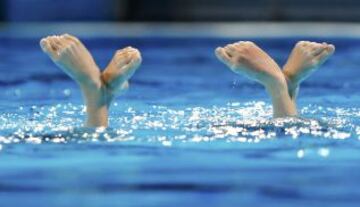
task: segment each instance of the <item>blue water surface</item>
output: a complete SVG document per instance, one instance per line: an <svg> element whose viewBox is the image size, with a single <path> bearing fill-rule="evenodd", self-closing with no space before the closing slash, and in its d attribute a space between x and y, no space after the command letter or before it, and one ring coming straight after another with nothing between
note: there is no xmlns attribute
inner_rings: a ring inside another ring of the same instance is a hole
<svg viewBox="0 0 360 207"><path fill-rule="evenodd" d="M213 50L218 46L233 42L239 39L213 38L110 38L104 37L92 38L80 37L93 54L100 67L105 67L117 49L130 45L140 49L143 56L143 65L131 80L130 91L112 104L109 129L86 129L82 127L85 114L80 92L76 84L51 62L41 51L38 45L39 39L1 37L0 50L0 206L32 206L37 207L62 206L152 206L156 207L187 206L360 206L360 93L360 39L338 38L312 40L332 42L337 48L336 54L321 68L302 85L298 105L303 119L271 119L272 109L268 98L263 87L231 72L214 57ZM303 38L251 39L268 52L282 66L294 44Z"/></svg>

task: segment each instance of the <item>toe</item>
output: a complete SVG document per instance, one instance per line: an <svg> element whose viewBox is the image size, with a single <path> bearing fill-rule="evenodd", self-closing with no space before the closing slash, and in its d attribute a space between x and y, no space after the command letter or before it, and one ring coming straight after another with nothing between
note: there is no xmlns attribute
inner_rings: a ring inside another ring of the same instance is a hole
<svg viewBox="0 0 360 207"><path fill-rule="evenodd" d="M227 54L230 58L231 57L235 56L238 52L237 48L241 48L243 46L241 45L237 46L234 44L231 44L227 45L224 49L224 50ZM245 44L244 42L243 44Z"/></svg>
<svg viewBox="0 0 360 207"><path fill-rule="evenodd" d="M42 39L40 43L41 47L45 53L46 52L52 59L56 59L58 57L58 53L59 47L54 40L54 38L53 37L49 37L45 39Z"/></svg>
<svg viewBox="0 0 360 207"><path fill-rule="evenodd" d="M117 68L120 68L126 65L140 65L142 60L140 52L136 49L131 47L129 47L116 51L112 61L117 65Z"/></svg>
<svg viewBox="0 0 360 207"><path fill-rule="evenodd" d="M230 56L227 54L224 48L218 47L215 51L215 53L218 59L222 62L227 65L229 65L229 64L231 60Z"/></svg>
<svg viewBox="0 0 360 207"><path fill-rule="evenodd" d="M64 44L68 46L72 44L74 42L70 37L69 39L68 34L67 34L60 36L60 37L63 43Z"/></svg>
<svg viewBox="0 0 360 207"><path fill-rule="evenodd" d="M138 51L136 51L135 54L135 61L139 63L143 62L142 61L142 57L140 52Z"/></svg>
<svg viewBox="0 0 360 207"><path fill-rule="evenodd" d="M130 52L129 51L130 60L129 64L130 64L134 67L136 67L140 65L142 61L141 53L136 49L132 48L134 49Z"/></svg>
<svg viewBox="0 0 360 207"><path fill-rule="evenodd" d="M63 38L70 42L75 43L80 43L80 40L74 36L69 34L65 34L61 36L63 37Z"/></svg>
<svg viewBox="0 0 360 207"><path fill-rule="evenodd" d="M124 56L130 56L128 55L137 51L137 49L133 48L129 46L130 47L127 47L117 51L116 54L116 55L121 57Z"/></svg>
<svg viewBox="0 0 360 207"><path fill-rule="evenodd" d="M307 51L310 52L314 51L315 50L319 47L319 44L315 42L310 42L308 43L307 44Z"/></svg>
<svg viewBox="0 0 360 207"><path fill-rule="evenodd" d="M58 45L55 37L54 36L49 38L49 42L53 51L58 51L60 49L60 45Z"/></svg>
<svg viewBox="0 0 360 207"><path fill-rule="evenodd" d="M118 66L121 66L129 63L130 61L130 53L125 49L120 50L116 51L114 56L113 59Z"/></svg>
<svg viewBox="0 0 360 207"><path fill-rule="evenodd" d="M334 53L335 51L335 46L333 44L329 44L329 46L328 44L326 50L330 53Z"/></svg>
<svg viewBox="0 0 360 207"><path fill-rule="evenodd" d="M61 49L64 45L64 44L61 37L59 36L55 36L53 40L58 47L59 48Z"/></svg>
<svg viewBox="0 0 360 207"><path fill-rule="evenodd" d="M246 41L240 41L236 43L235 44L235 45L240 46L245 45Z"/></svg>
<svg viewBox="0 0 360 207"><path fill-rule="evenodd" d="M318 44L314 46L312 50L312 55L315 56L316 56L322 53L326 48L327 47L322 44Z"/></svg>
<svg viewBox="0 0 360 207"><path fill-rule="evenodd" d="M57 37L54 38L50 41L52 42L50 42L54 52L53 57L55 58L59 57L60 53L61 53L62 49L63 48L61 43L57 38Z"/></svg>
<svg viewBox="0 0 360 207"><path fill-rule="evenodd" d="M296 46L299 47L304 47L308 46L309 42L307 41L301 41L297 42Z"/></svg>
<svg viewBox="0 0 360 207"><path fill-rule="evenodd" d="M136 49L130 46L127 47L122 50L125 51L132 51L136 50Z"/></svg>
<svg viewBox="0 0 360 207"><path fill-rule="evenodd" d="M325 47L327 48L323 50L320 54L316 56L316 59L319 63L320 64L324 63L334 52L335 51L335 47L332 45L327 46L329 47Z"/></svg>
<svg viewBox="0 0 360 207"><path fill-rule="evenodd" d="M47 38L43 38L42 40L41 38L40 45L40 46L44 52L49 53L47 52L51 52L53 51L51 46Z"/></svg>

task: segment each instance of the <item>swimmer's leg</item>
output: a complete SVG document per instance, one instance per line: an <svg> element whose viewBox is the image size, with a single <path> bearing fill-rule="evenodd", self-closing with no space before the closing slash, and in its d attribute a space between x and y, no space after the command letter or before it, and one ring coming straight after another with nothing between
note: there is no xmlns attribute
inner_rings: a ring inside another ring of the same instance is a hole
<svg viewBox="0 0 360 207"><path fill-rule="evenodd" d="M85 47L76 37L66 34L61 36L53 36L42 39L40 44L44 52L48 54L53 61L58 66L78 83L82 91L86 105L87 115L87 121L86 126L91 127L108 126L108 109L112 97L113 91L109 89L102 79L102 75L99 69L88 50Z"/></svg>
<svg viewBox="0 0 360 207"><path fill-rule="evenodd" d="M287 80L288 84L289 94L291 98L295 101L299 89L300 83L308 77L315 71L334 53L335 49L334 45L325 43L320 43L305 41L301 41L296 44L289 57L287 62L283 68L283 72Z"/></svg>
<svg viewBox="0 0 360 207"><path fill-rule="evenodd" d="M293 116L297 115L296 107L288 94L288 89L286 80L280 68L271 57L258 47L258 46L251 42L239 42L234 44L230 44L225 47L218 47L215 52L218 59L228 66L233 72L244 75L260 83L264 86L271 97L273 105L273 114L274 118L278 117Z"/></svg>
<svg viewBox="0 0 360 207"><path fill-rule="evenodd" d="M108 112L106 105L106 98L100 77L101 77L100 71L94 60L89 52L81 42L76 37L66 34L59 36L51 36L41 40L40 44L44 52L48 54L55 64L57 65L66 73L78 83L82 91L87 111L87 126L92 127L107 126Z"/></svg>

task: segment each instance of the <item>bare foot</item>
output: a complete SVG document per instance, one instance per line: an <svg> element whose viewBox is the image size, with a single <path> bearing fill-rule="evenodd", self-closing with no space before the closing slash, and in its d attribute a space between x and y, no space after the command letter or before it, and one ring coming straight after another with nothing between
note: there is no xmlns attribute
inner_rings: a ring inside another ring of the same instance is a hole
<svg viewBox="0 0 360 207"><path fill-rule="evenodd" d="M104 83L111 94L116 94L126 91L129 86L128 81L138 68L141 64L142 60L140 52L136 48L128 47L123 49L116 52L113 58L101 76Z"/></svg>
<svg viewBox="0 0 360 207"><path fill-rule="evenodd" d="M80 41L75 37L67 34L59 36L52 36L45 38L43 38L40 42L41 47L45 53L47 53L52 60L57 65L62 69L79 84L84 87L90 87L88 86L99 88L101 87L100 73L99 69L90 53Z"/></svg>
<svg viewBox="0 0 360 207"><path fill-rule="evenodd" d="M251 79L259 82L267 87L272 87L286 84L286 81L282 72L280 68L272 58L266 53L256 45L252 42L242 42L230 44L223 48L219 46L216 50L216 55L220 61L227 65L230 69L236 73L244 75Z"/></svg>
<svg viewBox="0 0 360 207"><path fill-rule="evenodd" d="M273 117L295 116L297 114L295 105L291 100L288 92L287 83L284 75L279 67L271 57L252 42L239 42L234 44L230 44L223 48L222 47L218 47L215 52L218 59L228 66L233 71L236 73L245 75L249 78L257 81L264 85L272 99L273 107Z"/></svg>
<svg viewBox="0 0 360 207"><path fill-rule="evenodd" d="M57 65L62 69L79 84L82 90L85 101L87 114L87 127L93 127L108 126L108 109L116 91L125 90L128 86L128 80L139 66L141 62L141 58L140 53L136 49L130 48L117 52L113 59L102 75L90 53L80 41L75 37L67 34L60 36L53 36L42 39L40 44L44 52L48 54L53 61Z"/></svg>
<svg viewBox="0 0 360 207"><path fill-rule="evenodd" d="M284 67L283 72L288 82L289 93L291 97L295 97L297 89L300 83L313 73L316 69L320 66L334 53L335 49L334 45L325 43L320 43L305 41L299 41L295 46L289 57L287 62Z"/></svg>

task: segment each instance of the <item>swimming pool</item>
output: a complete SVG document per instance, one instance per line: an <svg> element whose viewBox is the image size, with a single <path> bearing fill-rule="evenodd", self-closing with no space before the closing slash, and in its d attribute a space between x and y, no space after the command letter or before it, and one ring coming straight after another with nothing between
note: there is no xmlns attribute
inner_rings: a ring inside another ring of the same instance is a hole
<svg viewBox="0 0 360 207"><path fill-rule="evenodd" d="M103 69L116 49L131 45L140 49L143 55L143 65L132 79L130 92L116 99L111 109L110 128L93 130L81 128L85 113L77 86L42 53L38 45L39 38L2 33L0 40L0 157L0 206L98 206L257 206L266 204L270 206L357 206L360 202L359 178L360 144L360 71L360 38L336 37L311 38L316 41L329 41L337 46L336 54L302 86L299 101L299 108L306 119L271 120L271 109L267 95L261 86L229 71L214 57L213 50L218 46L240 40L238 38L218 36L144 36L135 38L107 36L80 36ZM285 37L241 38L254 41L266 50L282 65L296 41L305 37Z"/></svg>

